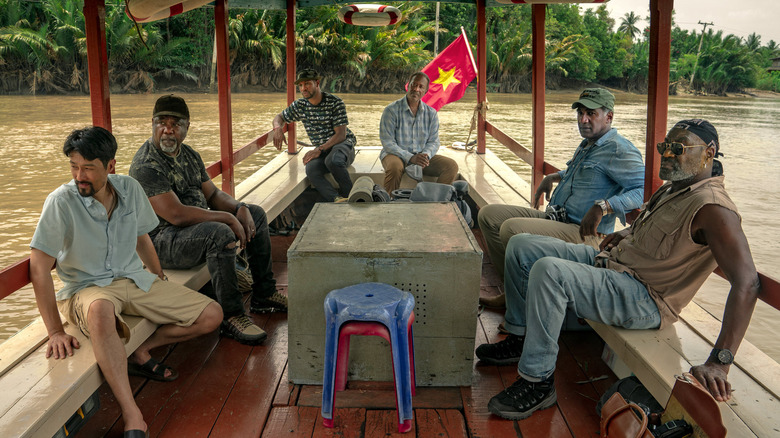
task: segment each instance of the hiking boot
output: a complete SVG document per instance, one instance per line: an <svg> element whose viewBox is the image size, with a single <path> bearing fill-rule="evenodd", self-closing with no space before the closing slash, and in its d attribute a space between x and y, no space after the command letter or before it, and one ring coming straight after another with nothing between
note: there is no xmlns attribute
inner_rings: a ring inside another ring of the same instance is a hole
<svg viewBox="0 0 780 438"><path fill-rule="evenodd" d="M505 308L506 306L505 294L500 294L502 295L487 297L479 297L479 304L486 307L495 308Z"/></svg>
<svg viewBox="0 0 780 438"><path fill-rule="evenodd" d="M553 406L557 400L557 396L555 388L553 375L541 382L530 382L520 377L509 387L497 395L491 398L488 404L488 410L492 413L506 419L513 420L521 420L530 417L533 412Z"/></svg>
<svg viewBox="0 0 780 438"><path fill-rule="evenodd" d="M516 364L520 359L522 353L524 341L524 337L510 334L503 340L493 344L483 344L476 348L476 356L482 361L488 364L495 365L507 365Z"/></svg>
<svg viewBox="0 0 780 438"><path fill-rule="evenodd" d="M260 344L267 336L266 332L252 322L247 315L242 314L234 316L222 321L220 328L220 333L225 336L232 338L243 344L254 345Z"/></svg>
<svg viewBox="0 0 780 438"><path fill-rule="evenodd" d="M281 312L286 313L288 310L287 297L278 292L274 292L271 296L259 298L258 299L252 298L250 305L250 311L253 313L262 313Z"/></svg>

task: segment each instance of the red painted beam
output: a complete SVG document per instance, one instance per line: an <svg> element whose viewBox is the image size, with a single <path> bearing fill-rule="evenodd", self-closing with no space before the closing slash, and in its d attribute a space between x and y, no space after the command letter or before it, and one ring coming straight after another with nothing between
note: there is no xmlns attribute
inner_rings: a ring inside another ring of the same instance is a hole
<svg viewBox="0 0 780 438"><path fill-rule="evenodd" d="M92 110L92 122L94 126L99 126L112 131L108 68L107 50L105 24L105 0L85 0L83 12L85 20L85 31L87 42L89 84Z"/></svg>
<svg viewBox="0 0 780 438"><path fill-rule="evenodd" d="M655 145L665 138L668 113L668 99L670 61L671 33L673 0L650 0L650 42L648 88L648 112L646 133L646 153L645 190L644 199L647 200L663 184L658 175L660 167L660 157L657 153Z"/></svg>
<svg viewBox="0 0 780 438"><path fill-rule="evenodd" d="M295 54L296 38L295 26L296 22L295 0L287 0L286 41L286 60L287 94L287 104L290 105L296 98L296 87L294 83L296 75L296 52ZM297 153L297 145L296 126L294 122L287 125L288 141L288 153L293 154Z"/></svg>
<svg viewBox="0 0 780 438"><path fill-rule="evenodd" d="M232 196L234 195L234 168L232 138L232 122L230 70L228 32L228 15L227 0L216 0L215 5L215 27L217 55L217 68L219 105L220 139L222 182L222 191Z"/></svg>
<svg viewBox="0 0 780 438"><path fill-rule="evenodd" d="M29 284L31 280L29 274L30 260L29 256L0 271L0 300L10 295L14 292Z"/></svg>
<svg viewBox="0 0 780 438"><path fill-rule="evenodd" d="M477 94L478 105L486 105L487 101L486 94L487 51L486 32L486 4L485 0L477 0L477 38L478 42L477 53L477 69L478 71ZM477 153L484 154L486 149L486 140L485 125L486 121L483 110L478 112L477 135Z"/></svg>
<svg viewBox="0 0 780 438"><path fill-rule="evenodd" d="M260 149L268 144L271 139L274 131L270 130L242 147L237 151L233 152L233 164L234 166L241 162ZM222 160L210 164L206 169L210 179L220 175L222 170Z"/></svg>
<svg viewBox="0 0 780 438"><path fill-rule="evenodd" d="M532 9L532 142L533 152L532 175L532 189L531 198L546 173L544 158L545 138L545 85L546 81L545 64L545 22L546 6L542 4L533 4Z"/></svg>

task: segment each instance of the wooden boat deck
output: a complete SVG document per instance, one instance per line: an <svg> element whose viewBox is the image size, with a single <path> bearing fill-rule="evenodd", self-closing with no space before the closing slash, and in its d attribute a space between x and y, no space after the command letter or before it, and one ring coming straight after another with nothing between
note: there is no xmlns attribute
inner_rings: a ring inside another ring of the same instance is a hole
<svg viewBox="0 0 780 438"><path fill-rule="evenodd" d="M179 371L180 377L174 382L164 383L131 377L131 383L153 437L277 437L281 436L312 437L333 436L356 437L401 436L410 437L576 437L599 436L599 419L595 412L596 400L617 379L600 357L604 342L593 332L567 332L562 336L557 368L558 405L518 422L500 419L487 411L488 399L516 380L515 366L489 366L475 362L471 387L419 387L413 401L415 417L411 433L398 434L394 395L391 382L349 382L347 390L336 395L335 429L325 429L320 415L321 387L313 385L292 385L287 381L287 314L250 315L270 335L262 345L251 347L221 337L215 333L157 351L155 355ZM120 437L123 427L118 406L105 383L100 389L101 408L79 433L86 437ZM486 309L480 313L475 344L499 341L498 325L502 318L502 312ZM274 269L281 290L286 292L287 276L286 251L294 236L273 236ZM487 255L484 256L481 289L483 295L497 294L501 283ZM484 250L484 243L478 229L474 232Z"/></svg>

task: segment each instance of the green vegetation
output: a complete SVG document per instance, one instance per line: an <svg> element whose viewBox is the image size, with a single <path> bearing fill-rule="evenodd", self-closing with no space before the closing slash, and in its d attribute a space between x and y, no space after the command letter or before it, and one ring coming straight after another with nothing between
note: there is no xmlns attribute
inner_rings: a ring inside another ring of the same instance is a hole
<svg viewBox="0 0 780 438"><path fill-rule="evenodd" d="M318 67L326 77L324 87L331 91L382 92L396 89L398 82L433 59L435 3L408 2L397 4L404 18L394 26L370 28L344 24L337 19L338 6L323 6L298 10L296 23L298 68ZM44 2L0 0L0 93L63 93L88 91L86 48L81 0L48 0ZM214 26L212 9L202 8L158 22L135 25L124 13L122 0L106 0L106 27L113 92L148 92L171 87L204 89L211 83ZM582 10L576 5L562 4L547 6L546 31L547 86L551 88L575 87L586 81L638 92L646 89L648 65L648 30L638 28L641 18L632 12L615 20L604 7ZM689 83L696 61L701 34L672 27L672 91L680 87L717 95L753 87L780 92L780 73L767 71L774 58L780 56L780 48L773 40L762 46L760 36L753 34L745 39L711 30L705 34L693 85ZM232 9L228 28L231 51L232 85L236 90L250 86L279 91L285 89L285 11ZM515 92L530 91L531 47L531 7L518 5L488 9L488 86L490 91ZM463 26L472 44L476 43L475 6L458 3L441 3L439 43L441 50L455 39Z"/></svg>

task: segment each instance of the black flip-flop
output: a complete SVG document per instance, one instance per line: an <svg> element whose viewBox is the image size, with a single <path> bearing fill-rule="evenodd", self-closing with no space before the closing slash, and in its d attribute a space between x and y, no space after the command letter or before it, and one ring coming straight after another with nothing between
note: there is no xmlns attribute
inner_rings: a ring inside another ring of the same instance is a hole
<svg viewBox="0 0 780 438"><path fill-rule="evenodd" d="M123 434L123 438L147 438L149 437L148 430L147 428L147 431L143 431L139 429L132 429L134 430L129 430L124 432Z"/></svg>
<svg viewBox="0 0 780 438"><path fill-rule="evenodd" d="M162 382L169 382L174 380L178 377L178 373L172 368L164 364L158 362L151 357L147 362L141 365L133 362L128 362L128 375L143 377ZM170 376L166 377L165 372L166 370L170 370Z"/></svg>

